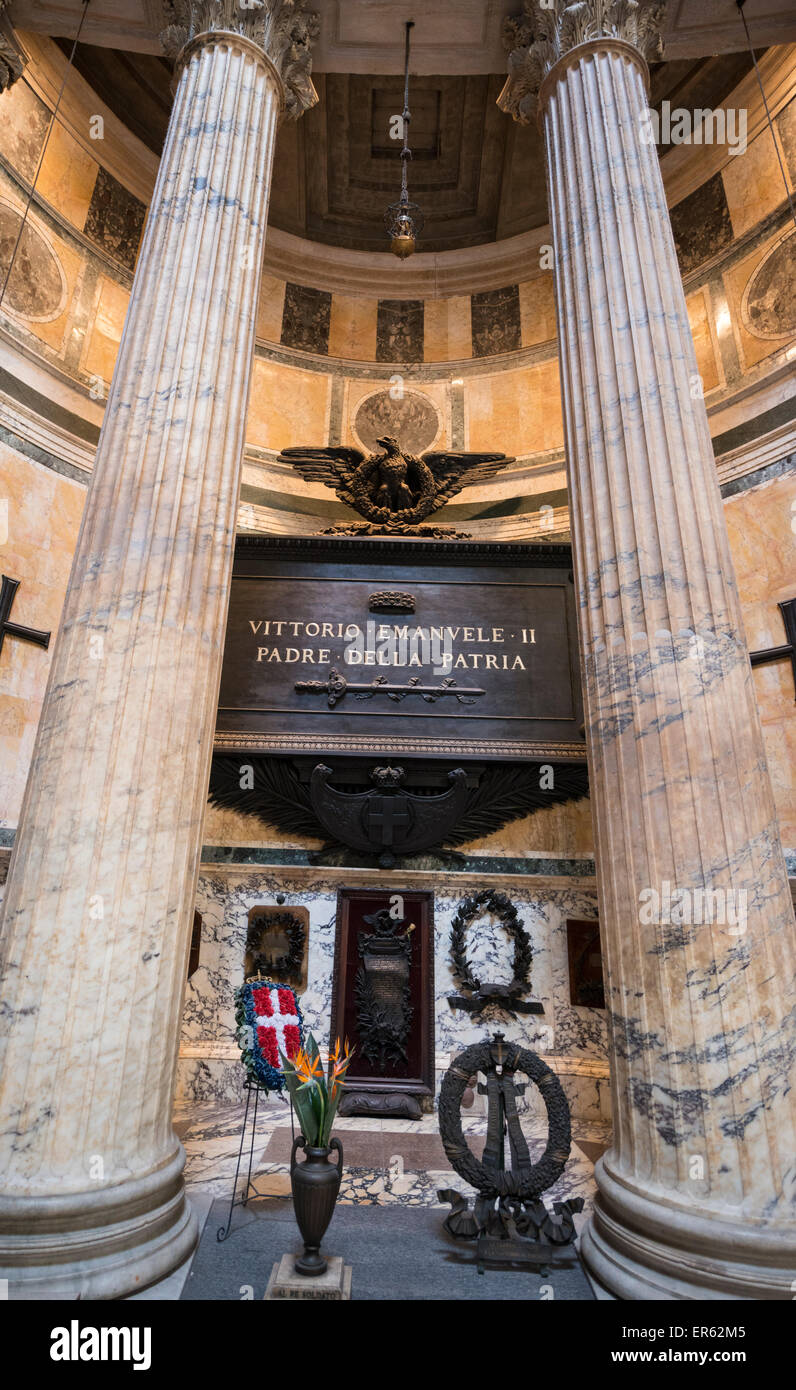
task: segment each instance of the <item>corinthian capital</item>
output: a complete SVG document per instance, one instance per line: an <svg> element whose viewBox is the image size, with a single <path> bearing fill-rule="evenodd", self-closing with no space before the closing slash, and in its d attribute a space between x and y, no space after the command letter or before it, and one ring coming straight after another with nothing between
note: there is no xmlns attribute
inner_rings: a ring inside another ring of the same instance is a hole
<svg viewBox="0 0 796 1390"><path fill-rule="evenodd" d="M523 12L505 19L503 37L508 54L508 79L498 99L498 106L521 124L529 124L536 108L536 100L542 81L558 60L581 44L605 38L619 39L634 46L648 62L662 57L661 23L665 9L665 3L642 3L638 0L549 0L545 6L538 0L522 0Z"/></svg>
<svg viewBox="0 0 796 1390"><path fill-rule="evenodd" d="M305 9L306 0L164 0L166 26L159 38L167 57L175 60L186 43L194 37L215 31L239 33L262 48L281 76L285 87L286 109L290 116L297 117L319 100L311 79L311 46L318 34L319 24L317 14Z"/></svg>
<svg viewBox="0 0 796 1390"><path fill-rule="evenodd" d="M4 91L14 83L22 74L25 64L25 59L18 43L8 16L4 13L6 9L6 0L0 0L0 92Z"/></svg>

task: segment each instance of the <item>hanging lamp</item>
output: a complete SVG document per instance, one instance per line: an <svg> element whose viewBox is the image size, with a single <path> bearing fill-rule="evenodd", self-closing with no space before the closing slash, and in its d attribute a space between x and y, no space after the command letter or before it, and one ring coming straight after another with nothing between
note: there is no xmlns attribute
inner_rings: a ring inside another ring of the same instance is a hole
<svg viewBox="0 0 796 1390"><path fill-rule="evenodd" d="M390 239L390 249L399 259L405 259L415 251L418 235L423 231L424 219L420 207L409 199L408 188L408 163L412 157L409 141L409 126L411 118L409 107L409 75L410 33L415 21L406 21L404 105L402 116L403 144L400 156L402 164L401 191L399 201L389 206L384 213L385 228Z"/></svg>

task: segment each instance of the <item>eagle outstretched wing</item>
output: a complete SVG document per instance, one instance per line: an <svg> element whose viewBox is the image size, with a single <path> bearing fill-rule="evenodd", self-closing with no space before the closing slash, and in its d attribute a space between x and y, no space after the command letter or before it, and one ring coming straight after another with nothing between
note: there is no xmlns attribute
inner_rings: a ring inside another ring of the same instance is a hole
<svg viewBox="0 0 796 1390"><path fill-rule="evenodd" d="M282 449L278 460L293 466L306 481L322 483L334 489L339 498L350 505L354 504L351 488L354 474L366 456L361 451L353 447L341 446L318 447L302 446Z"/></svg>
<svg viewBox="0 0 796 1390"><path fill-rule="evenodd" d="M437 503L440 507L463 488L487 480L500 470L514 461L513 457L500 453L463 452L450 450L429 452L423 455L423 461L432 472L437 483Z"/></svg>

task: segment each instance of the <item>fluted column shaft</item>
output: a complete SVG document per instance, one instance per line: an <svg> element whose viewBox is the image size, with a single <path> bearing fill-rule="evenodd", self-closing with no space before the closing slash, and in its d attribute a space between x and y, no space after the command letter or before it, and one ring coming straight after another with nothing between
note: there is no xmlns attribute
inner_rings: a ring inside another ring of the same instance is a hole
<svg viewBox="0 0 796 1390"><path fill-rule="evenodd" d="M140 256L66 599L10 873L2 931L2 1039L0 1043L0 1264L16 1292L115 1296L165 1273L188 1254L196 1233L182 1188L183 1151L171 1129L171 1100L226 618L270 172L284 85L271 60L248 38L224 31L199 35L184 50L171 120Z"/></svg>
<svg viewBox="0 0 796 1390"><path fill-rule="evenodd" d="M608 37L576 46L548 72L540 90L553 239L571 519L580 608L580 631L611 1037L615 1125L613 1146L598 1166L599 1198L582 1246L590 1270L620 1298L792 1296L794 1116L787 1076L794 1045L792 912L707 421L657 154L641 137L646 101L646 66L634 46ZM696 890L717 890L720 896L702 906Z"/></svg>

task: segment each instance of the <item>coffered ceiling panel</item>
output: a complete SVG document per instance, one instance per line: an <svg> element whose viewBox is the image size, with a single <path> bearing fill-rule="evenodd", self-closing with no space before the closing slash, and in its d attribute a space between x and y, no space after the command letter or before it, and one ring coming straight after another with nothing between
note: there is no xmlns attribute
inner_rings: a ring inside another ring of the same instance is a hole
<svg viewBox="0 0 796 1390"><path fill-rule="evenodd" d="M444 73L412 76L410 142L415 156L409 164L409 191L426 218L419 249L429 252L463 249L520 234L547 223L547 205L542 141L535 124L520 128L495 105L505 77L499 71L493 75ZM277 140L269 217L271 227L315 241L354 250L386 251L383 210L399 197L401 177L400 140L391 138L391 119L403 109L403 80L394 74L316 73L319 103L298 122L283 122ZM162 147L171 104L169 65L158 56L80 44L74 57L77 70L121 120L158 155ZM719 104L750 69L750 56L742 52L704 59L683 58L652 67L651 98L654 107L666 98L675 105L710 107ZM64 53L72 50L68 39L58 40Z"/></svg>

